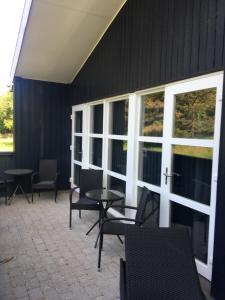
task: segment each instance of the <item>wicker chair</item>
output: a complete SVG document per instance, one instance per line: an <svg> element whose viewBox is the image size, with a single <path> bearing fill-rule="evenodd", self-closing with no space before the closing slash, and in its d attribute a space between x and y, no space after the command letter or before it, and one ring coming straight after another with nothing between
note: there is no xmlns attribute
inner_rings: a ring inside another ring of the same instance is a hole
<svg viewBox="0 0 225 300"><path fill-rule="evenodd" d="M81 211L84 210L88 210L99 211L100 215L102 211L102 206L98 203L89 199L85 196L86 192L96 189L101 189L102 187L102 182L103 172L102 170L82 169L81 168L80 175L80 186L78 186L72 189L71 190L69 198L70 200L70 209L69 226L71 230L72 224L72 210L79 210L79 216L81 219ZM73 200L73 195L74 191L79 188L80 189L78 201L74 203ZM87 233L87 234L99 223L99 219L91 228Z"/></svg>
<svg viewBox="0 0 225 300"><path fill-rule="evenodd" d="M155 300L207 300L202 293L193 254L188 230L184 228L139 228L136 226L128 228L125 234L125 252L126 262L121 259L120 268L120 292L121 300L144 300L148 299Z"/></svg>
<svg viewBox="0 0 225 300"><path fill-rule="evenodd" d="M49 190L53 190L55 191L55 195L54 199L56 203L57 193L57 183L59 174L57 171L57 160L47 159L41 159L39 163L39 172L37 172L33 173L31 178L32 194L32 203L33 201L33 195L34 191L39 191L39 197L40 195L40 191Z"/></svg>
<svg viewBox="0 0 225 300"><path fill-rule="evenodd" d="M126 231L128 227L141 226L151 217L155 216L155 214L159 212L159 198L154 197L154 193L150 191L144 186L142 193L141 198L139 202L138 207L128 206L113 205L113 208L119 208L136 210L136 215L134 219L123 217L125 218L106 218L102 224L100 228L99 254L98 257L98 270L100 270L101 264L101 253L103 245L103 238L105 234L110 235L116 235L122 243L120 235L124 236ZM150 212L146 215L147 206L150 201L151 203L151 207ZM134 223L123 223L120 221L129 221ZM159 224L154 224L157 225Z"/></svg>

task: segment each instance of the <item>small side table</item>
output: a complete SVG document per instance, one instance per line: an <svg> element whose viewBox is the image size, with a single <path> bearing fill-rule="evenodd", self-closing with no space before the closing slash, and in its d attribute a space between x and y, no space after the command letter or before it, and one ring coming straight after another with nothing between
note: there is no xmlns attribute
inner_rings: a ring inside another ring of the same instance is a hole
<svg viewBox="0 0 225 300"><path fill-rule="evenodd" d="M10 201L13 195L15 197L16 194L19 189L25 197L27 199L28 203L31 203L27 194L24 190L22 186L22 180L25 176L30 175L33 173L33 170L29 169L9 169L11 170L6 170L4 173L7 175L13 176L15 180L16 184L16 186L14 190L10 195L7 201L9 206L11 204L12 200Z"/></svg>
<svg viewBox="0 0 225 300"><path fill-rule="evenodd" d="M118 201L124 198L125 196L124 194L116 190L100 189L96 189L98 190L92 190L86 193L85 196L89 199L98 202L99 204L102 208L99 220L92 226L86 234L87 234L98 224L100 224L101 225L104 220L105 216L106 218L108 208L112 206L113 202ZM96 249L99 237L99 235L100 231L99 230L95 244L95 247Z"/></svg>

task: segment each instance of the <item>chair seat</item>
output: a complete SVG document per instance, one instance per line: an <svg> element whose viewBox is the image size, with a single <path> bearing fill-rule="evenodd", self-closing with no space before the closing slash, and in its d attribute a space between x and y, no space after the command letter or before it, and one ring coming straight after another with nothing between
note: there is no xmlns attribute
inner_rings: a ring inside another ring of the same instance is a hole
<svg viewBox="0 0 225 300"><path fill-rule="evenodd" d="M101 209L100 205L96 202L87 198L88 197L82 197L76 202L71 204L71 209L75 209L88 210L99 210Z"/></svg>
<svg viewBox="0 0 225 300"><path fill-rule="evenodd" d="M55 186L55 181L41 181L37 183L32 185L32 188L35 189L53 189Z"/></svg>
<svg viewBox="0 0 225 300"><path fill-rule="evenodd" d="M121 235L125 235L126 230L132 226L135 226L132 224L127 224L120 222L106 222L103 227L103 232L104 234Z"/></svg>

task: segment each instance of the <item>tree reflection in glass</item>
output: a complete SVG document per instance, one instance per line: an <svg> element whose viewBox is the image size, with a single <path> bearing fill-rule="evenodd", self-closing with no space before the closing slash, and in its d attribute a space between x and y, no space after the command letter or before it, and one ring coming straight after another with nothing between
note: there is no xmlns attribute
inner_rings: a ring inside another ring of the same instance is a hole
<svg viewBox="0 0 225 300"><path fill-rule="evenodd" d="M175 116L174 137L183 138L213 139L214 133L215 108L216 98L216 87L207 89L185 93L177 94L175 97Z"/></svg>
<svg viewBox="0 0 225 300"><path fill-rule="evenodd" d="M141 129L141 135L146 136L152 136L161 137L163 132L163 124L164 102L164 92L157 92L159 93L150 94L142 96L142 108Z"/></svg>

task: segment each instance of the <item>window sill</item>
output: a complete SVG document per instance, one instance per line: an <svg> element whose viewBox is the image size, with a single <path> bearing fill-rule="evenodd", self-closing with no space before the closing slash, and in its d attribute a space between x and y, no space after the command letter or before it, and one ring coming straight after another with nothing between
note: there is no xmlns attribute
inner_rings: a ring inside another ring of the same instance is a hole
<svg viewBox="0 0 225 300"><path fill-rule="evenodd" d="M0 156L14 156L15 154L15 152L0 152Z"/></svg>

